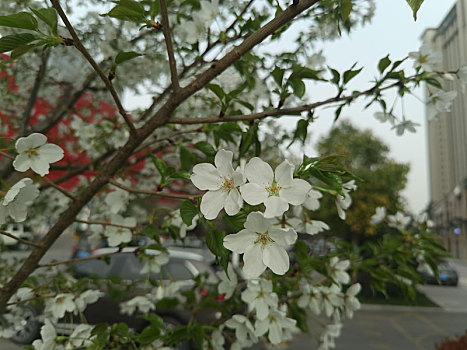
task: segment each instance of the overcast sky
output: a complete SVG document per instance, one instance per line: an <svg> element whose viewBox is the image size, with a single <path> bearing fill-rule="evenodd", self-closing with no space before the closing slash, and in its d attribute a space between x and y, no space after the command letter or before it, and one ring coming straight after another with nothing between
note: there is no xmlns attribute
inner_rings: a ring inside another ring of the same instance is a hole
<svg viewBox="0 0 467 350"><path fill-rule="evenodd" d="M364 71L355 81L355 87L363 89L368 86L368 82L377 75L376 65L379 59L388 54L395 60L406 56L408 52L417 50L420 45L420 37L426 28L437 27L455 3L455 0L425 0L419 12L417 22L413 20L412 14L405 0L376 0L377 6L376 14L372 22L333 43L324 43L323 50L329 65L337 68L341 71L349 68L355 62L365 67ZM408 185L404 194L407 199L410 209L415 213L422 211L428 203L429 199L426 134L424 113L425 109L422 102L412 97L404 100L404 108L407 118L421 124L416 134L409 133L399 137L390 128L389 124L381 124L372 117L377 108L362 112L362 104L343 111L343 117L351 119L355 125L371 129L391 147L391 157L400 162L410 163L411 169ZM318 122L312 128L312 140L316 141L321 134L327 133L332 126L333 114L324 112ZM415 93L419 98L423 100L424 92L420 90ZM401 110L400 105L395 109L395 114L400 115Z"/></svg>

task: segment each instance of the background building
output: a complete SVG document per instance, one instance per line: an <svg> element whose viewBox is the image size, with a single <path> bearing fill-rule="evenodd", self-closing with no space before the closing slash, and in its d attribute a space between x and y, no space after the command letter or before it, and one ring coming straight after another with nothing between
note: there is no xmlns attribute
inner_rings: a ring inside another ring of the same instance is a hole
<svg viewBox="0 0 467 350"><path fill-rule="evenodd" d="M438 113L433 107L427 106L426 112L429 161L430 205L429 211L436 226L436 231L442 235L446 248L457 258L467 258L467 92L462 93L458 80L445 83L444 90L459 90L458 96L454 101L450 113ZM438 70L443 71L456 71L459 67L467 65L467 0L458 0L456 4L444 19L438 28L426 30L423 36L423 42L429 44L433 50L443 53L443 61ZM427 86L427 97L430 92L435 92L435 88Z"/></svg>

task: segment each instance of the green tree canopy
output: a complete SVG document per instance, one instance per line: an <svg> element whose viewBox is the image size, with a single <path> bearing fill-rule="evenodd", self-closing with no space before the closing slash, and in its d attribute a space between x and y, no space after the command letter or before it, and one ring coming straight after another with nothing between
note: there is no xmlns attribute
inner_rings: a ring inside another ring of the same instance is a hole
<svg viewBox="0 0 467 350"><path fill-rule="evenodd" d="M369 225L370 219L378 206L385 206L390 214L391 213L404 208L404 201L400 193L406 187L409 164L398 163L389 157L389 147L380 139L373 134L371 130L361 130L347 121L343 121L330 131L328 135L321 138L318 143L317 149L321 155L339 154L343 156L342 161L353 173L357 178L358 191L351 193L353 203L347 212L347 219L343 222L337 215L334 202L326 197L322 204L325 209L321 214L321 219L328 223L332 231L356 243L360 242L364 236L375 234L374 227Z"/></svg>

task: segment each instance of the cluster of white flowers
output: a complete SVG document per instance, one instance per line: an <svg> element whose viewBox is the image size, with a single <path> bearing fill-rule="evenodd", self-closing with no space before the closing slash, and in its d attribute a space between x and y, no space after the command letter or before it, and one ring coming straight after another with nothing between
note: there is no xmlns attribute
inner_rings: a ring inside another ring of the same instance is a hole
<svg viewBox="0 0 467 350"><path fill-rule="evenodd" d="M336 195L336 200L335 200L338 213L339 217L343 220L347 219L346 218L346 215L345 210L346 210L350 207L352 203L352 199L349 193L350 191L354 191L357 189L357 185L355 183L355 179L343 184L342 188L343 196L339 194Z"/></svg>
<svg viewBox="0 0 467 350"><path fill-rule="evenodd" d="M219 11L218 6L218 0L206 1L208 0L201 0L200 3L201 9L192 13L192 20L185 21L179 25L175 29L175 33L184 41L190 44L194 44L199 41L206 39L208 29L213 21L217 15Z"/></svg>
<svg viewBox="0 0 467 350"><path fill-rule="evenodd" d="M119 215L111 215L111 224L113 225L106 226L104 233L108 240L108 245L111 247L115 247L123 243L129 243L132 239L133 235L131 229L136 226L136 219L132 217L125 218Z"/></svg>
<svg viewBox="0 0 467 350"><path fill-rule="evenodd" d="M10 216L15 222L23 222L27 216L27 210L39 194L38 188L34 185L32 179L26 178L17 182L16 184L12 186L3 199L0 199L0 225L5 223L8 216Z"/></svg>
<svg viewBox="0 0 467 350"><path fill-rule="evenodd" d="M55 321L63 317L67 313L72 313L77 314L82 312L86 309L87 305L95 303L99 298L103 296L103 292L96 290L92 290L90 289L78 295L75 295L71 293L59 293L54 297L46 300L44 312L45 317L50 320Z"/></svg>

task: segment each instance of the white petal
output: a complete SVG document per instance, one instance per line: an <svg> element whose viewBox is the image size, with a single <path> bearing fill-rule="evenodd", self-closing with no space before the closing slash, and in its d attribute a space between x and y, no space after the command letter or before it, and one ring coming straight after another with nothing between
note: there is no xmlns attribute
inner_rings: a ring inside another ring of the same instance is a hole
<svg viewBox="0 0 467 350"><path fill-rule="evenodd" d="M246 164L245 169L245 174L247 178L250 182L258 184L263 186L263 187L272 182L274 178L274 174L272 169L269 164L257 157L254 157Z"/></svg>
<svg viewBox="0 0 467 350"><path fill-rule="evenodd" d="M255 323L255 334L256 336L260 336L264 334L268 331L269 325L269 320L267 319L263 320L257 320Z"/></svg>
<svg viewBox="0 0 467 350"><path fill-rule="evenodd" d="M271 221L267 219L266 220L261 212L251 212L247 217L247 219L244 225L245 228L253 232L258 233L265 233L269 229L271 225Z"/></svg>
<svg viewBox="0 0 467 350"><path fill-rule="evenodd" d="M222 186L223 180L219 172L212 164L206 163L202 163L194 166L193 170L193 174L191 176L191 180L196 187L201 190L217 190Z"/></svg>
<svg viewBox="0 0 467 350"><path fill-rule="evenodd" d="M232 164L233 152L221 149L217 153L214 161L217 168L221 175L222 176L228 176L230 177L234 171Z"/></svg>
<svg viewBox="0 0 467 350"><path fill-rule="evenodd" d="M270 243L264 248L263 255L263 260L264 264L272 270L275 274L282 275L288 271L289 267L289 257L287 253L283 247L276 243Z"/></svg>
<svg viewBox="0 0 467 350"><path fill-rule="evenodd" d="M30 159L30 166L32 170L41 176L43 176L49 173L49 167L50 169L49 163L38 157L34 157Z"/></svg>
<svg viewBox="0 0 467 350"><path fill-rule="evenodd" d="M293 205L299 205L303 204L307 197L307 194L311 188L311 185L307 181L300 179L293 179L291 187L282 188L279 193L281 197L289 203Z"/></svg>
<svg viewBox="0 0 467 350"><path fill-rule="evenodd" d="M30 168L30 164L28 155L25 153L21 153L17 155L13 163L13 167L14 167L16 171L23 172L29 169Z"/></svg>
<svg viewBox="0 0 467 350"><path fill-rule="evenodd" d="M240 187L240 191L242 196L245 201L246 202L251 205L257 205L264 202L268 197L268 193L264 186L259 185L254 183L248 183Z"/></svg>
<svg viewBox="0 0 467 350"><path fill-rule="evenodd" d="M236 189L232 189L234 190L229 191L228 195L226 198L224 207L226 212L229 216L235 215L239 212L243 205L243 200L238 190Z"/></svg>
<svg viewBox="0 0 467 350"><path fill-rule="evenodd" d="M230 234L224 237L224 242L223 240L224 247L232 251L240 254L244 253L247 248L253 245L257 238L257 234L248 230L244 229L236 234Z"/></svg>
<svg viewBox="0 0 467 350"><path fill-rule="evenodd" d="M281 187L290 187L292 184L294 167L288 160L284 160L275 170L275 178L278 183Z"/></svg>
<svg viewBox="0 0 467 350"><path fill-rule="evenodd" d="M62 148L57 145L53 144L45 144L38 149L38 153L40 158L49 163L53 163L58 161L62 159L64 155L64 152Z"/></svg>
<svg viewBox="0 0 467 350"><path fill-rule="evenodd" d="M282 246L287 246L295 243L295 242L297 238L297 234L295 230L291 228L287 229L283 229L273 228L269 230L269 234L272 239L278 244Z"/></svg>
<svg viewBox="0 0 467 350"><path fill-rule="evenodd" d="M259 277L265 270L267 266L263 262L263 250L259 244L255 244L249 247L245 252L243 257L244 263L243 271L246 279L254 279Z"/></svg>
<svg viewBox="0 0 467 350"><path fill-rule="evenodd" d="M26 137L22 137L17 140L15 146L16 149L19 153L24 152L32 148L36 148L40 146L45 144L48 138L44 135L39 133L34 133Z"/></svg>
<svg viewBox="0 0 467 350"><path fill-rule="evenodd" d="M228 192L221 190L217 190L215 191L209 191L203 195L201 202L200 209L203 214L208 220L212 220L216 218L223 207L228 195Z"/></svg>
<svg viewBox="0 0 467 350"><path fill-rule="evenodd" d="M282 340L282 329L276 320L269 325L269 329L268 338L272 344L279 344Z"/></svg>
<svg viewBox="0 0 467 350"><path fill-rule="evenodd" d="M288 210L289 206L289 204L285 200L280 197L276 196L271 196L266 199L264 203L266 207L266 209L264 215L267 218L271 218L281 216L284 212Z"/></svg>

